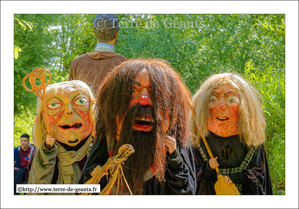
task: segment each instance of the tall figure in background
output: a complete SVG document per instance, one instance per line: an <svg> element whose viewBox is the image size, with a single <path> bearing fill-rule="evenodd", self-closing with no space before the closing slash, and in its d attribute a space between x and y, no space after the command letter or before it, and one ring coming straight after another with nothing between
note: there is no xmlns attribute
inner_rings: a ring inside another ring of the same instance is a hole
<svg viewBox="0 0 299 209"><path fill-rule="evenodd" d="M93 29L95 36L97 39L97 44L94 52L87 53L76 58L72 61L70 70L69 75L69 80L80 80L86 83L90 87L93 92L95 96L97 96L97 92L101 82L108 72L110 72L114 67L127 60L125 57L115 52L114 47L117 41L119 28L118 22L118 18L114 15L110 14L100 14L95 17L93 25Z"/></svg>
<svg viewBox="0 0 299 209"><path fill-rule="evenodd" d="M215 194L214 185L218 179L214 168L219 167L221 173L225 178L225 182L228 184L234 183L241 194L248 195L265 195L272 194L272 189L265 148L263 143L265 139L265 129L266 125L261 106L261 96L255 88L245 79L240 75L236 73L225 73L212 76L205 81L193 97L195 113L191 119L191 130L194 135L193 142L197 176L197 189L196 194L209 195ZM214 158L210 159L208 152L203 142L202 137L206 137L208 144L211 149Z"/></svg>
<svg viewBox="0 0 299 209"><path fill-rule="evenodd" d="M29 177L29 184L77 184L91 147L92 139L92 133L94 129L94 113L95 99L89 87L83 81L69 81L48 85L45 92L45 107L40 99L38 99L37 106L37 112L38 114L33 127L33 139L34 143L38 149L36 154L33 160L32 167Z"/></svg>
<svg viewBox="0 0 299 209"><path fill-rule="evenodd" d="M132 145L135 151L123 165L124 175L133 194L159 195L184 194L195 194L195 175L193 154L190 146L189 111L191 107L191 95L188 89L180 79L178 75L170 66L163 62L156 60L131 60L123 63L114 69L104 79L98 95L96 109L96 141L82 173L79 183L85 183L107 162L108 158L117 154L119 148L124 144L128 144ZM123 182L116 185L111 189L110 194L130 194ZM107 180L104 176L100 182L102 189L107 185Z"/></svg>

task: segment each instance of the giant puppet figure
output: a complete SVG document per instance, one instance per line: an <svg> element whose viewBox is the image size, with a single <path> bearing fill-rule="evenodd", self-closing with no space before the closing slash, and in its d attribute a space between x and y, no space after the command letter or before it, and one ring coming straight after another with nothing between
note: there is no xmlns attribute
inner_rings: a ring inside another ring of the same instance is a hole
<svg viewBox="0 0 299 209"><path fill-rule="evenodd" d="M90 149L94 127L94 114L93 114L95 99L89 87L83 81L73 80L49 85L46 89L44 98L45 106L39 98L37 104L37 117L34 124L33 131L33 140L38 150L33 161L32 168L29 178L29 184L77 184Z"/></svg>
<svg viewBox="0 0 299 209"><path fill-rule="evenodd" d="M191 95L187 87L183 84L178 75L170 66L163 61L153 60L131 60L123 63L112 70L104 79L97 99L95 111L96 117L96 141L88 158L81 176L79 183L84 183L94 176L98 169L105 164L108 158L115 155L121 145L126 144L132 145L135 151L123 165L124 175L133 194L149 194L154 195L163 194L167 195L172 194L195 194L195 178L194 161L192 151L190 147L190 135L188 117L188 112L191 106ZM117 184L110 190L110 194L129 194L127 188L124 184ZM101 179L100 184L103 189L107 184L107 177Z"/></svg>
<svg viewBox="0 0 299 209"><path fill-rule="evenodd" d="M261 96L253 86L239 74L235 73L224 73L214 75L207 79L193 97L195 111L195 115L192 119L191 128L193 134L193 144L195 148L194 154L195 156L197 179L197 189L196 194L211 195L215 194L214 185L217 180L217 176L214 168L219 167L220 173L225 177L225 183L230 184L234 183L241 194L248 195L261 195L272 194L272 190L267 161L266 153L264 145L266 124L261 107ZM201 138L205 137L214 158L210 159L207 149Z"/></svg>

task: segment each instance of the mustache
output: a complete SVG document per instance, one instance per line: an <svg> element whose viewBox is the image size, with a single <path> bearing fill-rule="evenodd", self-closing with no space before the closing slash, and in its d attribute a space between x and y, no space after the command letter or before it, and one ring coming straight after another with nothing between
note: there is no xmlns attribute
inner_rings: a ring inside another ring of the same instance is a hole
<svg viewBox="0 0 299 209"><path fill-rule="evenodd" d="M130 108L128 114L129 115L132 117L135 116L135 118L146 118L150 117L150 119L152 119L154 114L154 110L152 106L147 105L145 106L141 106L140 104L136 104Z"/></svg>
<svg viewBox="0 0 299 209"><path fill-rule="evenodd" d="M120 139L122 139L124 137L132 136L133 134L133 128L132 130L133 125L136 121L140 121L138 119L139 117L139 119L143 117L147 118L147 116L149 116L152 124L154 125L157 123L154 123L153 118L153 116L154 110L152 106L142 106L139 104L133 105L135 106L130 107L123 121L120 133Z"/></svg>
<svg viewBox="0 0 299 209"><path fill-rule="evenodd" d="M122 133L127 132L133 132L132 127L135 122L141 120L144 118L151 121L152 124L155 124L154 119L154 111L153 107L149 106L142 106L139 104L133 105L135 106L130 107L124 119L122 124L120 137L122 137Z"/></svg>

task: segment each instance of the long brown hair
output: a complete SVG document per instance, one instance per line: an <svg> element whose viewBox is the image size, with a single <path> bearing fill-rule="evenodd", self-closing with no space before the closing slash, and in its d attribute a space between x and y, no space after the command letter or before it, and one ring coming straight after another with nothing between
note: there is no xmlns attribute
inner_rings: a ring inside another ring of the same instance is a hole
<svg viewBox="0 0 299 209"><path fill-rule="evenodd" d="M191 97L191 93L185 85L180 79L180 76L165 62L155 59L153 60L132 60L124 62L112 70L103 80L97 98L95 111L96 117L96 138L98 139L108 136L113 139L116 139L117 127L116 123L117 117L123 118L126 114L133 89L133 84L137 76L142 69L148 70L152 87L151 96L153 101L153 105L158 132L162 133L161 124L166 117L166 111L170 121L169 131L175 133L178 143L183 147L188 146L190 139L189 122L188 118L189 114L189 110L192 106Z"/></svg>
<svg viewBox="0 0 299 209"><path fill-rule="evenodd" d="M96 117L96 139L102 139L109 136L109 140L116 140L117 130L117 118L122 118L128 113L128 107L133 89L133 85L137 76L141 70L145 69L148 71L151 84L151 96L153 104L153 118L155 122L154 134L152 136L156 137L156 143L154 152L155 156L153 162L156 166L157 172L155 175L158 181L163 182L166 162L165 147L163 143L163 134L162 125L169 117L169 125L168 134L174 135L177 141L178 146L185 147L189 146L190 139L189 120L189 111L192 105L191 100L191 94L185 85L180 79L180 77L165 61L153 59L155 60L132 60L124 62L114 69L106 76L102 82L101 87L98 93L95 111Z"/></svg>

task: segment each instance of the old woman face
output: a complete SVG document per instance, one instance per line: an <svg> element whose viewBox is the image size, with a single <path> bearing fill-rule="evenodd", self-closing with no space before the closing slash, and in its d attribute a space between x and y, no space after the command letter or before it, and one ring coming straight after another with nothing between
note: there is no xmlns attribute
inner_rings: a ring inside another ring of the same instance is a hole
<svg viewBox="0 0 299 209"><path fill-rule="evenodd" d="M238 114L240 102L240 95L237 90L228 84L223 84L223 85L213 90L211 95L209 98L209 113L208 126L208 130L214 133L219 136L226 137L238 134Z"/></svg>
<svg viewBox="0 0 299 209"><path fill-rule="evenodd" d="M47 109L45 112L44 125L48 127L49 133L51 135L58 141L62 143L66 144L70 146L75 146L91 134L93 126L90 117L89 113L90 109L90 103L89 96L72 86L68 86L68 91L60 92L50 92L45 98Z"/></svg>

